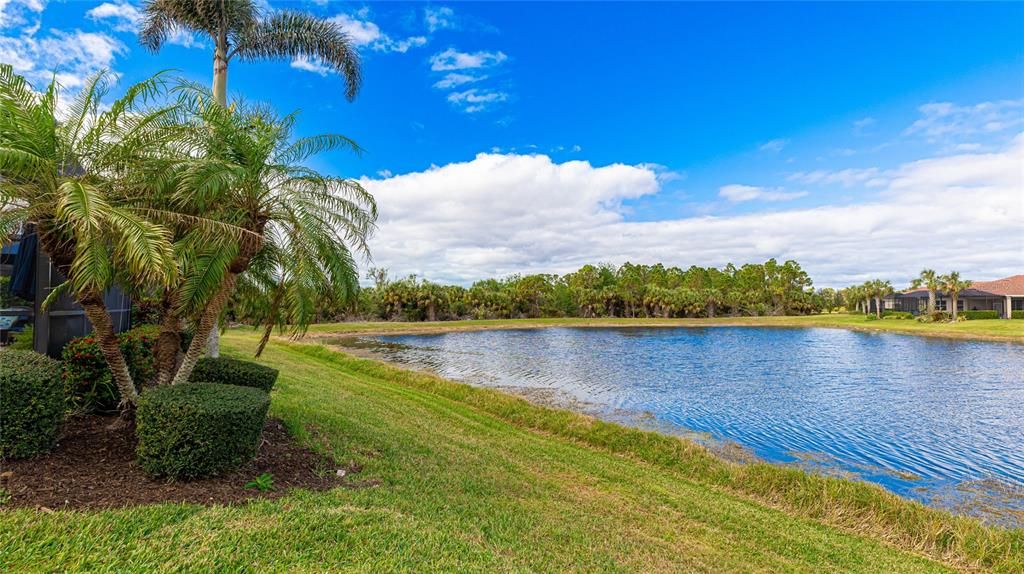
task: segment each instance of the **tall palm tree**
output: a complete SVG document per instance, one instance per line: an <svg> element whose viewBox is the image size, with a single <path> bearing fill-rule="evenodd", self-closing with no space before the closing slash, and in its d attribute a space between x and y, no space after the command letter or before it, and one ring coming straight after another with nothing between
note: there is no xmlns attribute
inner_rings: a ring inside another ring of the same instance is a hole
<svg viewBox="0 0 1024 574"><path fill-rule="evenodd" d="M325 175L302 165L308 158L320 152L341 149L359 150L355 143L343 136L332 134L292 139L295 114L280 118L264 107L241 106L233 110L210 104L211 92L194 87L189 107L195 111L203 140L191 153L203 160L188 162L178 182L174 203L208 211L218 220L246 231L241 240L211 244L203 256L209 261L202 266L210 272L195 274L185 293L174 296L179 301L191 298L202 300L192 341L173 379L174 385L187 381L208 337L232 293L239 275L246 271L268 243L269 234L286 234L288 251L307 250L309 258L330 269L330 276L339 280L347 274L340 266L348 255L336 252L342 245L351 245L354 251L368 255L367 240L374 230L377 213L374 198L353 180Z"/></svg>
<svg viewBox="0 0 1024 574"><path fill-rule="evenodd" d="M277 11L270 15L262 15L252 0L148 0L143 7L144 19L139 36L140 43L154 52L159 50L170 36L179 31L189 31L209 37L214 47L213 70L213 98L222 105L227 105L227 85L228 67L234 58L249 61L302 57L315 58L344 77L346 82L346 97L351 101L357 93L361 83L360 59L350 37L334 22L317 18L305 13L289 11Z"/></svg>
<svg viewBox="0 0 1024 574"><path fill-rule="evenodd" d="M937 292L942 283L937 272L931 269L925 269L920 272L919 276L912 281L911 286L916 289L923 287L927 289L929 294L927 308L927 312L930 316L935 312Z"/></svg>
<svg viewBox="0 0 1024 574"><path fill-rule="evenodd" d="M958 300L960 293L971 287L972 283L971 281L961 279L959 272L953 271L948 274L941 276L939 280L950 301L950 307L951 319L955 322L957 318L958 308Z"/></svg>
<svg viewBox="0 0 1024 574"><path fill-rule="evenodd" d="M122 398L122 407L134 404L137 393L103 299L103 292L116 283L128 285L166 285L176 276L176 262L167 230L144 217L126 197L135 170L174 133L166 128L174 113L174 106L147 110L144 102L161 92L163 80L158 76L133 86L106 111L100 111L100 102L106 90L108 75L103 73L92 76L62 114L58 112L62 89L54 80L40 93L6 64L0 66L0 236L7 237L15 226L35 224L40 246L67 280L58 292L70 292L84 309Z"/></svg>

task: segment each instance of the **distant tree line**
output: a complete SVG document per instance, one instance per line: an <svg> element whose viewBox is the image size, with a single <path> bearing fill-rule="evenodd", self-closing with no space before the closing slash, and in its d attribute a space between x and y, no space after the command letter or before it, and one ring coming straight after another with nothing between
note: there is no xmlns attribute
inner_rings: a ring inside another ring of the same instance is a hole
<svg viewBox="0 0 1024 574"><path fill-rule="evenodd" d="M371 269L372 286L360 289L354 300L343 304L343 308L323 310L338 316L375 320L431 321L436 320L563 317L691 317L789 315L828 312L841 307L841 300L834 289L813 290L811 279L796 261L779 262L771 259L761 264L729 265L722 268L692 266L686 269L656 265L625 264L619 267L608 264L584 266L575 272L563 275L545 274L515 275L501 279L482 279L468 287L440 284L413 276L392 280L384 269Z"/></svg>

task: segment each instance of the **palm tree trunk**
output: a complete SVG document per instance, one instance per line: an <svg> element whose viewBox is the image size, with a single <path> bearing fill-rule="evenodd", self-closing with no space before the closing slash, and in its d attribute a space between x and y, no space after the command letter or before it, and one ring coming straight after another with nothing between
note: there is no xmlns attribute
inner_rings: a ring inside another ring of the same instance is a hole
<svg viewBox="0 0 1024 574"><path fill-rule="evenodd" d="M950 296L951 302L951 318L953 322L956 322L957 316L958 298L958 294L951 293L951 298Z"/></svg>
<svg viewBox="0 0 1024 574"><path fill-rule="evenodd" d="M193 338L178 370L173 379L171 384L182 384L187 382L197 362L201 356L211 331L216 325L217 319L229 300L235 286L237 275L229 271L217 293L211 298L198 323Z"/></svg>
<svg viewBox="0 0 1024 574"><path fill-rule="evenodd" d="M79 299L87 317L92 325L94 334L102 354L112 374L113 379L119 391L121 398L120 408L126 411L136 404L138 394L120 347L120 342L115 332L107 309L103 301L102 294L92 293Z"/></svg>
<svg viewBox="0 0 1024 574"><path fill-rule="evenodd" d="M933 289L929 289L928 312L929 316L934 315L936 304L936 291Z"/></svg>
<svg viewBox="0 0 1024 574"><path fill-rule="evenodd" d="M284 296L285 290L284 278L282 278L275 291L274 297L267 315L265 329L254 355L255 358L259 358L268 342L275 324L277 324L282 300Z"/></svg>
<svg viewBox="0 0 1024 574"><path fill-rule="evenodd" d="M876 317L880 319L882 315L881 306L881 297L876 296L875 298L876 310Z"/></svg>
<svg viewBox="0 0 1024 574"><path fill-rule="evenodd" d="M156 384L166 384L171 381L176 369L181 346L181 333L182 319L174 313L170 293L164 296L163 307L164 312L160 327L155 353L155 364L157 371Z"/></svg>
<svg viewBox="0 0 1024 574"><path fill-rule="evenodd" d="M268 342L273 330L274 322L272 319L268 318L263 334L260 340L256 351L254 355L255 358L259 358Z"/></svg>
<svg viewBox="0 0 1024 574"><path fill-rule="evenodd" d="M216 44L213 65L213 95L218 104L227 107L227 100L226 96L227 88L227 74L228 70L227 47L226 36L221 34Z"/></svg>

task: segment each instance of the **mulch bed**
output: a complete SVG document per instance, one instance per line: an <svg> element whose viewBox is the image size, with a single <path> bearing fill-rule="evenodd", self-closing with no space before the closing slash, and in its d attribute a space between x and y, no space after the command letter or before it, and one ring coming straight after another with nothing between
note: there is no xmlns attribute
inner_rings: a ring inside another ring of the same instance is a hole
<svg viewBox="0 0 1024 574"><path fill-rule="evenodd" d="M108 428L116 417L84 416L70 419L65 426L62 437L53 452L33 459L0 462L0 487L11 496L0 508L27 507L48 510L69 509L110 508L169 502L183 502L201 504L228 504L255 498L275 498L283 496L291 489L327 490L339 486L357 487L370 485L371 481L353 483L338 475L341 468L347 477L360 469L339 464L330 459L298 444L278 419L268 419L263 431L263 440L256 459L236 472L213 478L188 481L172 481L150 478L135 463L134 454L136 442L133 429L125 427L114 430ZM274 489L264 493L244 485L265 472L273 476Z"/></svg>

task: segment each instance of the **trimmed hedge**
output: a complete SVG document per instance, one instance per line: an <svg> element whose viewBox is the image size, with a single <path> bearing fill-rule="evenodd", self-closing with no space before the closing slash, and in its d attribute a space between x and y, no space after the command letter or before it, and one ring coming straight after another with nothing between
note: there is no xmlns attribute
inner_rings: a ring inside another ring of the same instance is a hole
<svg viewBox="0 0 1024 574"><path fill-rule="evenodd" d="M62 352L63 366L62 376L67 393L75 407L92 412L108 412L116 410L120 401L119 393L97 342L91 334L68 341ZM119 334L120 346L133 379L138 387L155 377L154 352L157 337L156 331L151 327L141 327Z"/></svg>
<svg viewBox="0 0 1024 574"><path fill-rule="evenodd" d="M914 319L914 315L910 312L902 311L883 311L882 316L883 319Z"/></svg>
<svg viewBox="0 0 1024 574"><path fill-rule="evenodd" d="M1024 310L1014 310L1016 311L1011 311L1011 318L1014 319L1024 319Z"/></svg>
<svg viewBox="0 0 1024 574"><path fill-rule="evenodd" d="M206 383L191 383L182 385L166 385L147 390L140 398L137 411L137 460L144 471L153 476L176 478L196 478L216 475L236 469L252 459L256 454L270 401L269 395L257 389L237 386Z"/></svg>
<svg viewBox="0 0 1024 574"><path fill-rule="evenodd" d="M0 352L0 458L25 458L44 453L53 448L63 421L66 405L61 378L60 363L43 355L30 351L6 349Z"/></svg>
<svg viewBox="0 0 1024 574"><path fill-rule="evenodd" d="M957 314L964 316L966 320L996 319L1000 318L998 312L994 310L966 310Z"/></svg>
<svg viewBox="0 0 1024 574"><path fill-rule="evenodd" d="M198 361L190 377L190 382L206 382L257 388L269 393L275 383L279 373L276 369L252 362L225 357L212 358L204 357Z"/></svg>

